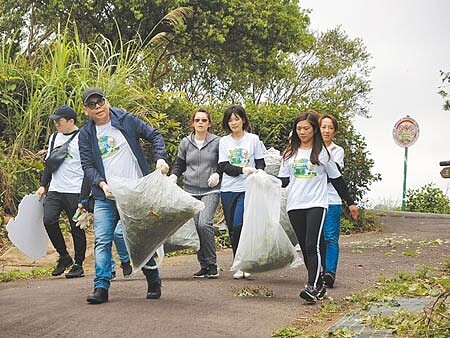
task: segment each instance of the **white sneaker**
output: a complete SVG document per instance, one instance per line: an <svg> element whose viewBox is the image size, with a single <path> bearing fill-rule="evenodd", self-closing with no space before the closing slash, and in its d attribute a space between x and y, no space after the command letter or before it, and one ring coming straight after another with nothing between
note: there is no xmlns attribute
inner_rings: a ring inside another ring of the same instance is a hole
<svg viewBox="0 0 450 338"><path fill-rule="evenodd" d="M302 251L301 250L300 246L298 243L295 247L295 250L298 252Z"/></svg>
<svg viewBox="0 0 450 338"><path fill-rule="evenodd" d="M233 276L234 279L246 279L250 277L252 275L249 273L238 270Z"/></svg>
<svg viewBox="0 0 450 338"><path fill-rule="evenodd" d="M244 277L245 273L239 270L235 272L233 276L234 279L242 279L246 277Z"/></svg>

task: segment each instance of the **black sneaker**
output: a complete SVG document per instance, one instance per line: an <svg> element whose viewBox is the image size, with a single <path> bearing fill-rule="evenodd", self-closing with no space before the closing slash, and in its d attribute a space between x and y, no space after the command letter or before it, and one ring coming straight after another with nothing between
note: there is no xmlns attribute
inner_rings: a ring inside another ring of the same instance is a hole
<svg viewBox="0 0 450 338"><path fill-rule="evenodd" d="M52 276L58 276L62 274L68 267L72 266L73 262L73 261L70 255L66 255L66 256L61 257L58 259L56 268L52 271Z"/></svg>
<svg viewBox="0 0 450 338"><path fill-rule="evenodd" d="M114 281L116 278L116 271L115 270L111 272L111 277L110 281Z"/></svg>
<svg viewBox="0 0 450 338"><path fill-rule="evenodd" d="M208 276L208 269L206 268L201 268L199 271L193 274L193 278L204 278Z"/></svg>
<svg viewBox="0 0 450 338"><path fill-rule="evenodd" d="M316 303L318 299L317 294L318 296L318 290L315 288L309 285L308 285L299 293L300 298L304 299L307 303L311 304L315 304Z"/></svg>
<svg viewBox="0 0 450 338"><path fill-rule="evenodd" d="M217 278L219 277L219 273L218 270L217 265L213 264L211 264L207 270L207 278L211 278L212 279Z"/></svg>
<svg viewBox="0 0 450 338"><path fill-rule="evenodd" d="M317 292L317 296L316 296L318 300L323 300L326 296L327 295L326 286L323 284L322 286L318 288Z"/></svg>
<svg viewBox="0 0 450 338"><path fill-rule="evenodd" d="M93 293L88 295L87 300L88 303L95 304L100 304L108 301L108 290L103 288L102 288L98 287L100 288L95 288Z"/></svg>
<svg viewBox="0 0 450 338"><path fill-rule="evenodd" d="M331 288L333 288L335 280L335 275L331 272L326 272L323 276L324 284L325 282L326 287Z"/></svg>
<svg viewBox="0 0 450 338"><path fill-rule="evenodd" d="M146 297L148 299L159 299L161 296L161 282L157 282L157 283L148 284L148 289Z"/></svg>
<svg viewBox="0 0 450 338"><path fill-rule="evenodd" d="M123 273L123 275L125 278L131 275L133 270L129 260L126 262L121 262L121 266Z"/></svg>
<svg viewBox="0 0 450 338"><path fill-rule="evenodd" d="M84 271L81 265L75 264L74 264L71 269L65 276L67 278L75 278L84 277Z"/></svg>

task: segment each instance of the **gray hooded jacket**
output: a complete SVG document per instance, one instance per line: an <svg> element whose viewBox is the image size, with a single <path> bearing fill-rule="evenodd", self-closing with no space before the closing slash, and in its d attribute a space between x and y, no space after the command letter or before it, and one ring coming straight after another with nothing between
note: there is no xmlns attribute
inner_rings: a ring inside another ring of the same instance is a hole
<svg viewBox="0 0 450 338"><path fill-rule="evenodd" d="M183 138L178 148L177 158L173 166L171 173L179 177L184 173L184 190L193 195L203 195L214 191L218 191L220 184L216 187L210 188L207 181L211 174L216 173L221 177L218 167L219 141L220 137L214 134L208 132L204 143L201 149L198 149L194 137L195 137L194 132Z"/></svg>

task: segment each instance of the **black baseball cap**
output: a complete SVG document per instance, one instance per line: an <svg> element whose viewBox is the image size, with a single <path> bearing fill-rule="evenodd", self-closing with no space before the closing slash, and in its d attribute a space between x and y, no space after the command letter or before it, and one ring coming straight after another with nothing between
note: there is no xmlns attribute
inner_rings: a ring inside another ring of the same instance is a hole
<svg viewBox="0 0 450 338"><path fill-rule="evenodd" d="M104 97L105 96L103 92L100 88L94 87L86 89L83 93L82 96L83 105L84 104L86 104L88 100L91 96L96 95L102 97Z"/></svg>
<svg viewBox="0 0 450 338"><path fill-rule="evenodd" d="M58 120L61 118L65 118L66 120L73 119L76 123L77 119L77 114L74 109L69 106L65 105L58 107L55 111L49 118L53 120Z"/></svg>

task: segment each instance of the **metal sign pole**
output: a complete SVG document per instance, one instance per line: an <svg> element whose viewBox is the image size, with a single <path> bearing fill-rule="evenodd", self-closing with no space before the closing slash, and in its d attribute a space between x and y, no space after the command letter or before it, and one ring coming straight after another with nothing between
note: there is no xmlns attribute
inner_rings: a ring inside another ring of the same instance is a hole
<svg viewBox="0 0 450 338"><path fill-rule="evenodd" d="M401 147L405 148L404 155L404 169L402 203L401 210L405 212L406 206L406 185L407 169L408 147L415 143L418 137L419 133L419 127L416 121L408 115L401 119L394 125L393 132L393 137L395 142Z"/></svg>
<svg viewBox="0 0 450 338"><path fill-rule="evenodd" d="M402 204L401 210L404 211L405 211L406 207L406 186L407 168L408 149L408 147L405 147L404 156L404 166L403 185Z"/></svg>

